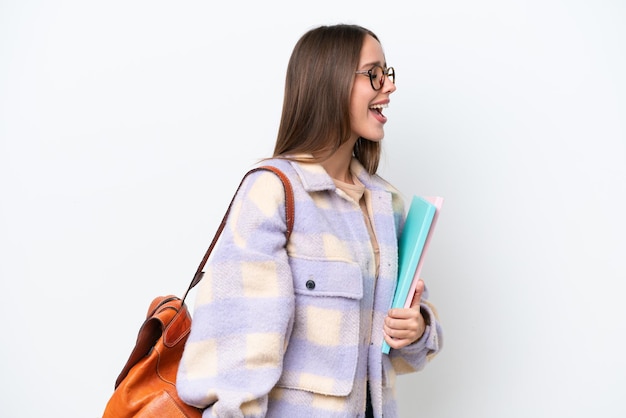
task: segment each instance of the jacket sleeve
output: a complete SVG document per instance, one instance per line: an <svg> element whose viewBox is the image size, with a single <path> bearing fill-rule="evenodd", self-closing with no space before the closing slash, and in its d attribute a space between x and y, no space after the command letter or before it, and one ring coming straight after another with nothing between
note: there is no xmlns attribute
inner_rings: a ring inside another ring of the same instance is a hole
<svg viewBox="0 0 626 418"><path fill-rule="evenodd" d="M285 248L286 242L285 197L282 181L272 172L254 172L246 178L235 199L224 230L207 264L205 276L198 286L190 334L178 370L177 389L182 401L205 409L203 417L262 417L266 414L268 394L281 376L283 357L293 322L294 296L292 280Z"/></svg>

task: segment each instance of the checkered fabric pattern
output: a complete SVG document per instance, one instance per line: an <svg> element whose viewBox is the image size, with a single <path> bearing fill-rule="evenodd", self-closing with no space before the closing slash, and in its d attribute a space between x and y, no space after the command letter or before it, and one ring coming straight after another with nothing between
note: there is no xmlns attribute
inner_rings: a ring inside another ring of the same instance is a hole
<svg viewBox="0 0 626 418"><path fill-rule="evenodd" d="M387 418L397 416L394 388L396 374L418 371L441 349L441 326L425 292L422 306L431 317L431 324L419 341L401 350L392 350L388 356L381 353L383 321L392 299L397 275L397 242L404 220L404 203L398 192L380 177L370 176L355 159L350 168L367 189L366 196L374 214L374 230L380 249L379 274L376 278L371 243L360 206L339 189L321 166L275 159L262 162L279 168L291 179L295 198L295 228L287 244L285 236L284 193L280 179L268 171L255 172L245 180L235 200L225 229L207 265L205 277L199 284L194 308L192 328L179 369L177 387L182 400L205 409L203 417L362 417L365 411L366 385L369 380L375 416Z"/></svg>

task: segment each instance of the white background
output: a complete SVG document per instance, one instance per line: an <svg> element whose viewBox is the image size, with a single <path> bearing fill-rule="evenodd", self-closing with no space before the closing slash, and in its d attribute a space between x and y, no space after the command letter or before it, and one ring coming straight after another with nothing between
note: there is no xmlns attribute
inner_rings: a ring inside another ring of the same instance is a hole
<svg viewBox="0 0 626 418"><path fill-rule="evenodd" d="M285 68L294 43L308 29L319 24L358 23L378 33L390 64L397 67L397 89L389 109L381 173L407 195L442 195L446 200L423 274L445 327L445 349L423 372L398 379L401 417L457 418L548 417L625 417L626 362L625 358L626 214L626 4L622 1L499 0L416 2L354 1L350 2L70 1L1 0L0 7L0 285L2 324L0 355L0 417L100 417L116 378L129 353L150 300L160 294L183 294L242 174L260 158L271 155L280 114Z"/></svg>

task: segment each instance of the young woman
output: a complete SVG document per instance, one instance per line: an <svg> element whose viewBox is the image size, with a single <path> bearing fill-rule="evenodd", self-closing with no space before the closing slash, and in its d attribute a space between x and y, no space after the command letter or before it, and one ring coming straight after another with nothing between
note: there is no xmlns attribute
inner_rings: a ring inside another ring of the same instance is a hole
<svg viewBox="0 0 626 418"><path fill-rule="evenodd" d="M303 35L295 46L287 70L283 111L273 158L263 161L281 169L292 182L295 199L295 224L290 239L286 240L285 197L281 180L269 171L257 171L246 178L236 197L224 232L208 263L204 279L198 286L192 328L178 371L177 392L185 402L205 409L203 417L397 417L394 386L396 373L418 372L441 347L441 328L432 306L427 301L423 281L419 283L411 308L390 310L397 276L397 243L404 221L404 204L398 191L376 174L386 120L383 112L395 90L395 70L387 65L382 47L375 33L356 25L317 26ZM384 339L392 348L388 356L380 351Z"/></svg>

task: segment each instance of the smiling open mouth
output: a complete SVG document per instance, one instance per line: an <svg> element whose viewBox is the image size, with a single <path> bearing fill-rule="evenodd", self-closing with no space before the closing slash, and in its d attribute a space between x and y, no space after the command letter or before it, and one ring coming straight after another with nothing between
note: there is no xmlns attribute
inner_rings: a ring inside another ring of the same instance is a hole
<svg viewBox="0 0 626 418"><path fill-rule="evenodd" d="M388 105L386 104L378 104L370 107L370 109L382 115L382 110L388 107Z"/></svg>

